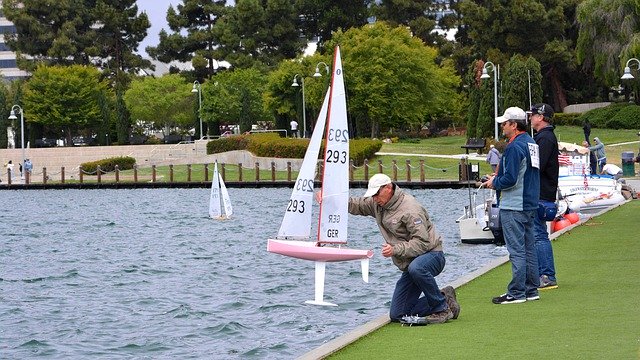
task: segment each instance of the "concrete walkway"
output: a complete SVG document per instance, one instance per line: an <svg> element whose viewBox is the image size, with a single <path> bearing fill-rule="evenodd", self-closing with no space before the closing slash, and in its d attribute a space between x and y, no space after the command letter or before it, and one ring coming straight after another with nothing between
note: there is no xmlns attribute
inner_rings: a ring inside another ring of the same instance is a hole
<svg viewBox="0 0 640 360"><path fill-rule="evenodd" d="M135 158L137 165L142 167L151 166L197 164L211 164L216 161L227 164L242 164L246 168L254 168L256 162L263 169L269 169L273 160L277 170L285 170L289 161L294 171L298 171L303 159L283 159L257 157L247 151L241 150L210 155L206 155L206 145L209 140L199 140L191 143L147 145L97 146L38 148L25 149L25 157L30 159L33 165L33 178L35 182L43 175L43 168L47 168L47 174L51 180L59 180L61 176L61 170L64 166L66 178L78 178L79 168L82 163L113 157L127 156ZM18 170L18 165L22 156L22 149L0 149L0 164L5 164L11 159L15 166L15 174L12 182L20 182ZM6 168L0 167L0 180L6 181Z"/></svg>

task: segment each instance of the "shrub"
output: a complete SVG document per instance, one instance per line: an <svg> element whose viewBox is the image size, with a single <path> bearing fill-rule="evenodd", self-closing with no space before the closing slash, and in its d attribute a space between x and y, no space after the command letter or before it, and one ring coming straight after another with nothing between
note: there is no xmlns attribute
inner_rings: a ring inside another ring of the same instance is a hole
<svg viewBox="0 0 640 360"><path fill-rule="evenodd" d="M581 113L556 113L553 117L552 123L557 126L582 126L583 122L581 119Z"/></svg>
<svg viewBox="0 0 640 360"><path fill-rule="evenodd" d="M640 128L640 106L636 105L628 105L619 110L617 113L607 120L605 124L607 128L616 129L629 129Z"/></svg>
<svg viewBox="0 0 640 360"><path fill-rule="evenodd" d="M615 114L623 108L630 105L624 103L615 103L604 107L595 109L585 112L579 117L581 125L585 120L589 120L592 127L597 128L605 128L608 121L615 116Z"/></svg>
<svg viewBox="0 0 640 360"><path fill-rule="evenodd" d="M250 135L235 135L227 137L221 138L210 141L207 144L207 154L212 154L230 151L237 150L243 150L247 149L248 139Z"/></svg>
<svg viewBox="0 0 640 360"><path fill-rule="evenodd" d="M84 172L92 175L96 173L98 165L102 172L111 172L115 170L116 164L120 170L127 170L132 169L136 162L135 158L127 156L125 157L118 157L108 158L100 160L89 162L82 163L79 168Z"/></svg>
<svg viewBox="0 0 640 360"><path fill-rule="evenodd" d="M310 141L309 139L303 139L281 138L278 134L272 133L264 133L260 134L240 135L213 140L207 143L207 154L211 154L235 150L247 150L257 156L264 157L287 158L303 158ZM379 151L383 144L381 140L363 139L355 139L350 141L350 156L356 165L362 165L364 160L373 157L376 152ZM322 145L319 158L324 157L324 146Z"/></svg>

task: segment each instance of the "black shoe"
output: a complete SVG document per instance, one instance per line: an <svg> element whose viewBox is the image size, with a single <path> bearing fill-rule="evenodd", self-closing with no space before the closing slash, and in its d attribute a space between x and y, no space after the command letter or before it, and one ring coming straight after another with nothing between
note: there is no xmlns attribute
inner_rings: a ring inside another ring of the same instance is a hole
<svg viewBox="0 0 640 360"><path fill-rule="evenodd" d="M447 304L453 315L453 319L457 319L459 315L460 311L460 306L458 302L457 302L455 290L452 286L446 286L445 288L441 289L441 293L445 296Z"/></svg>
<svg viewBox="0 0 640 360"><path fill-rule="evenodd" d="M507 294L506 294L501 295L501 296L493 298L492 301L495 304L512 304L523 303L527 300L525 299L517 299Z"/></svg>

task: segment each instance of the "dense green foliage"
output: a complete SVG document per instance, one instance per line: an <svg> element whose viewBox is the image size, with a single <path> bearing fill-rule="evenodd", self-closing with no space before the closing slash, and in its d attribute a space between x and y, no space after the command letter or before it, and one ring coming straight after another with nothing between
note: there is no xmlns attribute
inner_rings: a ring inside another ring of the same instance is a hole
<svg viewBox="0 0 640 360"><path fill-rule="evenodd" d="M106 172L110 172L114 171L117 165L119 170L127 170L132 169L136 162L135 158L127 156L123 156L119 157L115 157L89 162L82 163L80 166L80 170L90 175L96 175L99 166L102 173Z"/></svg>
<svg viewBox="0 0 640 360"><path fill-rule="evenodd" d="M37 68L25 88L23 97L25 116L29 122L39 124L50 129L62 130L70 144L72 136L84 129L97 130L103 122L101 106L105 106L102 100L113 97L105 81L101 80L100 74L96 68L77 65L67 67L63 66L41 66Z"/></svg>
<svg viewBox="0 0 640 360"><path fill-rule="evenodd" d="M584 121L580 118L582 114L580 113L555 113L553 119L553 124L557 126L582 126Z"/></svg>
<svg viewBox="0 0 640 360"><path fill-rule="evenodd" d="M257 156L264 157L287 158L303 158L310 141L309 139L305 139L283 138L276 134L272 133L266 133L262 134L239 135L213 140L207 143L207 153L211 154L235 150L247 150ZM361 165L365 159L370 159L382 146L382 141L369 139L352 139L349 143L349 148L350 156L355 165ZM323 147L322 145L319 157L323 156Z"/></svg>
<svg viewBox="0 0 640 360"><path fill-rule="evenodd" d="M504 79L502 92L504 108L516 106L526 110L530 109L530 104L540 103L542 99L540 64L531 56L526 59L520 55L512 56L503 73ZM531 99L529 99L529 89L531 89ZM530 78L531 84L528 83Z"/></svg>
<svg viewBox="0 0 640 360"><path fill-rule="evenodd" d="M437 53L436 49L423 45L419 39L412 37L408 29L400 27L393 28L384 23L378 22L361 28L353 28L345 32L335 32L330 45L340 44L343 58L343 65L353 127L352 135L359 137L369 134L372 138L379 136L381 130L389 128L404 129L419 127L432 119L431 114L444 113L447 107L458 107L464 101L456 91L460 83L460 79L449 64L438 66L435 62ZM462 119L458 112L456 120Z"/></svg>
<svg viewBox="0 0 640 360"><path fill-rule="evenodd" d="M626 103L617 103L604 107L595 109L584 113L579 116L578 119L581 123L586 120L590 122L592 127L597 128L624 129L640 129L640 106Z"/></svg>
<svg viewBox="0 0 640 360"><path fill-rule="evenodd" d="M198 99L196 94L192 93L192 84L186 82L180 75L170 74L158 78L150 77L139 78L134 80L124 96L125 103L136 123L134 130L141 134L143 127L149 127L155 130L162 130L167 136L176 125L185 128L195 127L196 122L191 112L195 102L197 107Z"/></svg>
<svg viewBox="0 0 640 360"><path fill-rule="evenodd" d="M219 125L239 124L241 133L251 130L251 125L266 122L271 119L263 106L262 96L265 90L267 79L263 73L253 67L249 69L237 69L231 72L223 72L217 75L214 82L208 82L202 86L203 98L208 99L203 104L202 117L209 125L209 134L219 135Z"/></svg>

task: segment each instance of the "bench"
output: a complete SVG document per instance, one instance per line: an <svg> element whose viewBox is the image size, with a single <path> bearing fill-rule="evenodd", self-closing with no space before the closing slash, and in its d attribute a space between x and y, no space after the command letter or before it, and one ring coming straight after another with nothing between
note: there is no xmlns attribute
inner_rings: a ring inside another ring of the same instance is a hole
<svg viewBox="0 0 640 360"><path fill-rule="evenodd" d="M477 149L480 154L486 145L486 140L483 138L468 138L466 144L461 146L461 148L465 148L466 154L469 154L469 149Z"/></svg>

